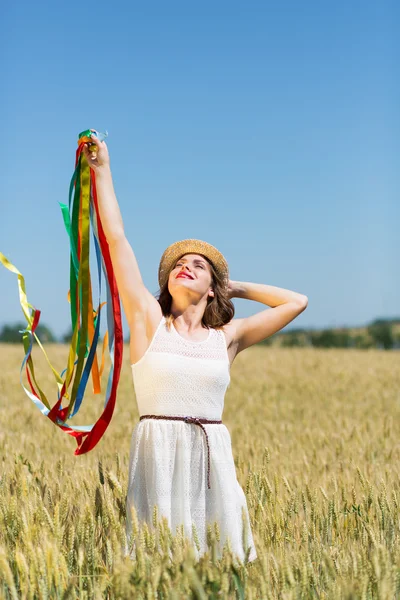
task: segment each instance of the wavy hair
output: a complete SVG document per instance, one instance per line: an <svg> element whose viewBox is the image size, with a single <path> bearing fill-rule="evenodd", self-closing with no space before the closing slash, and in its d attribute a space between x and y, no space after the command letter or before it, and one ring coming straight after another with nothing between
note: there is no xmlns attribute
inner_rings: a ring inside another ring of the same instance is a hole
<svg viewBox="0 0 400 600"><path fill-rule="evenodd" d="M202 319L202 324L207 328L219 329L232 320L235 313L235 308L233 303L229 297L227 289L223 279L215 269L213 264L206 256L201 255L209 263L212 277L211 286L214 292L214 296L208 296L207 303ZM171 313L172 297L168 289L169 276L177 261L176 260L168 273L164 286L160 289L156 297L161 307L168 328L169 330L174 320L174 316Z"/></svg>

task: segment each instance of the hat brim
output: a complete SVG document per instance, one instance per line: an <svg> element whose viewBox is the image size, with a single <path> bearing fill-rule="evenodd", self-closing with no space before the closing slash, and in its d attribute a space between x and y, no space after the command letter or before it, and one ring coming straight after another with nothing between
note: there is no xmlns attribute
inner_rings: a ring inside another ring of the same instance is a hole
<svg viewBox="0 0 400 600"><path fill-rule="evenodd" d="M184 239L176 242L167 247L162 256L160 261L158 273L158 278L160 289L165 285L169 274L175 262L185 254L192 253L201 254L211 261L215 269L226 285L228 285L229 279L229 270L227 262L224 256L217 248L205 241L194 239Z"/></svg>

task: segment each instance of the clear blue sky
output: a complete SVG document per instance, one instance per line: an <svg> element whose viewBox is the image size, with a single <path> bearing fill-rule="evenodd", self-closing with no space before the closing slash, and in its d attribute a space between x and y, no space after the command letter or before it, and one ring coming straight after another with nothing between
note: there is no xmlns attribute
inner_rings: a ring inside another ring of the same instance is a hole
<svg viewBox="0 0 400 600"><path fill-rule="evenodd" d="M29 302L42 311L41 321L59 335L69 330L69 246L58 201L66 203L79 132L88 128L107 130L112 172L127 236L135 252L147 287L156 294L158 262L165 248L176 240L192 237L206 240L220 249L229 262L231 279L265 283L297 291L309 297L308 309L287 327L321 327L364 324L375 318L400 315L399 244L399 163L400 150L399 5L395 0L338 2L175 2L20 2L5 4L1 17L1 110L0 249L25 276ZM17 277L0 265L0 325L24 319L19 303ZM265 308L257 302L235 299L236 317L244 317ZM93 253L91 263L93 280L98 275Z"/></svg>

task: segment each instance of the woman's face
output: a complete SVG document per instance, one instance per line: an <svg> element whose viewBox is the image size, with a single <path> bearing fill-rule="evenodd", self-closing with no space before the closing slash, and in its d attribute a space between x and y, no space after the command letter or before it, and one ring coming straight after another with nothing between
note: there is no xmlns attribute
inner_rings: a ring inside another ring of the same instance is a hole
<svg viewBox="0 0 400 600"><path fill-rule="evenodd" d="M201 254L186 254L177 260L174 267L170 273L169 278L169 285L171 288L184 288L204 294L210 287L212 280L212 276L210 264L208 262Z"/></svg>

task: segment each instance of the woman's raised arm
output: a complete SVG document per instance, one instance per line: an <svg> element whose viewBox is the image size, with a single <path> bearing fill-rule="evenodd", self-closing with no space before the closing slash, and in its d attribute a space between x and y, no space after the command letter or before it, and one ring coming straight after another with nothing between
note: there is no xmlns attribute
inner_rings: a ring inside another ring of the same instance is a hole
<svg viewBox="0 0 400 600"><path fill-rule="evenodd" d="M100 217L105 235L109 246L110 254L118 289L129 326L139 317L146 315L150 305L156 304L159 308L158 302L144 285L138 264L133 250L125 236L123 222L114 189L107 146L104 141L99 141L97 137L92 137L93 143L97 145L96 151L91 152L86 143L83 150L90 167L95 170L97 197Z"/></svg>

